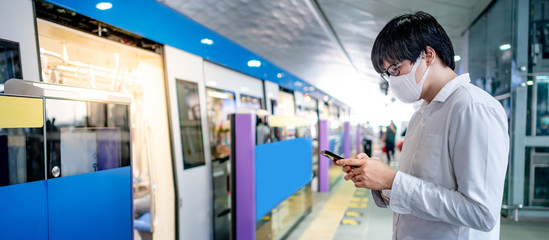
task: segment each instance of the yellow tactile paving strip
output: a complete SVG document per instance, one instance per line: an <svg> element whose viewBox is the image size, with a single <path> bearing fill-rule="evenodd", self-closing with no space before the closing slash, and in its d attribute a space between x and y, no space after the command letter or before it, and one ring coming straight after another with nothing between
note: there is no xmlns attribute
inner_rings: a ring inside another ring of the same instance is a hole
<svg viewBox="0 0 549 240"><path fill-rule="evenodd" d="M355 187L353 183L344 181L339 188L330 198L322 208L306 230L300 238L300 240L332 239L349 205L353 198L353 194L355 193Z"/></svg>

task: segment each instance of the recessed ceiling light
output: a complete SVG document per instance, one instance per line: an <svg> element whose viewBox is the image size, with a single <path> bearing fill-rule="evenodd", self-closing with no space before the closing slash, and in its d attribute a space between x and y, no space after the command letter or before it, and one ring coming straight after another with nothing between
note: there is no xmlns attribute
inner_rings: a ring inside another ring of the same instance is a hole
<svg viewBox="0 0 549 240"><path fill-rule="evenodd" d="M249 60L251 61L247 61L249 62L247 63L249 67L259 67L261 66L261 62L257 60Z"/></svg>
<svg viewBox="0 0 549 240"><path fill-rule="evenodd" d="M501 51L507 50L511 48L511 45L509 44L504 44L499 47Z"/></svg>
<svg viewBox="0 0 549 240"><path fill-rule="evenodd" d="M96 3L96 8L100 10L107 10L112 8L112 3L108 2L101 2L97 4Z"/></svg>
<svg viewBox="0 0 549 240"><path fill-rule="evenodd" d="M202 39L201 42L202 44L211 45L215 42L214 41L210 39L206 38Z"/></svg>

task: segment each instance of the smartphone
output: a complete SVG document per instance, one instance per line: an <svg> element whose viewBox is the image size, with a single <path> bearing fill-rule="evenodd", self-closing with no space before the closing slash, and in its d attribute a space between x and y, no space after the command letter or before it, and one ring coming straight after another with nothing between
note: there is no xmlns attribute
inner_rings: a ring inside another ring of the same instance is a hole
<svg viewBox="0 0 549 240"><path fill-rule="evenodd" d="M323 150L319 153L326 157L332 160L332 161L336 161L340 159L344 159L344 158L330 151L326 150Z"/></svg>
<svg viewBox="0 0 549 240"><path fill-rule="evenodd" d="M345 159L343 157L332 152L327 150L323 150L319 153L326 157L330 159L335 162L336 161L341 159ZM358 166L350 166L353 168L360 167Z"/></svg>

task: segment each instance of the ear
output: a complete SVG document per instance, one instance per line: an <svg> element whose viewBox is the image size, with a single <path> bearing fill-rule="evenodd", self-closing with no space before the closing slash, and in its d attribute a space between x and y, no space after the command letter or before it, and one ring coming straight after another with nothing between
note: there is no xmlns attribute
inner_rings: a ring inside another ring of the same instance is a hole
<svg viewBox="0 0 549 240"><path fill-rule="evenodd" d="M427 66L433 65L435 61L437 57L438 57L436 52L432 47L428 46L427 46L425 51L424 52L424 58L425 56Z"/></svg>

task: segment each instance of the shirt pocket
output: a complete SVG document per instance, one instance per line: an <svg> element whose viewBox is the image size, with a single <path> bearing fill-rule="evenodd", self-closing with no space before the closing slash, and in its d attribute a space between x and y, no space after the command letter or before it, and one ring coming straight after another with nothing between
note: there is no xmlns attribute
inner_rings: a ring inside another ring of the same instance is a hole
<svg viewBox="0 0 549 240"><path fill-rule="evenodd" d="M441 167L443 159L441 158L442 154L443 140L443 136L440 134L428 133L422 138L415 155L414 164L414 175L421 178L425 180L436 180L440 175Z"/></svg>

